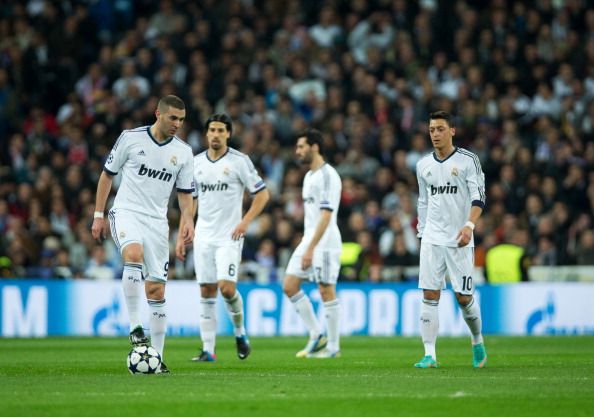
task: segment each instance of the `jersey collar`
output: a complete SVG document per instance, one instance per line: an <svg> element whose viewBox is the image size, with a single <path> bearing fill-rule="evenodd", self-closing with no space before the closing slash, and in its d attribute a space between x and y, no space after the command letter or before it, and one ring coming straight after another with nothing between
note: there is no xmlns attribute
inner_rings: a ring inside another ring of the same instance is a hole
<svg viewBox="0 0 594 417"><path fill-rule="evenodd" d="M219 159L213 160L211 159L208 154L208 150L206 150L206 155L205 155L208 161L212 162L210 163L215 163L219 161L225 157L229 152L230 147L227 147L226 152L218 158Z"/></svg>
<svg viewBox="0 0 594 417"><path fill-rule="evenodd" d="M440 163L442 163L446 161L450 158L458 151L458 147L456 146L455 145L453 152L444 159L442 160L438 159L435 152L433 152L433 156L434 160Z"/></svg>
<svg viewBox="0 0 594 417"><path fill-rule="evenodd" d="M147 132L149 136L154 143L159 146L164 146L171 142L174 138L174 136L172 136L166 140L162 142L158 142L153 136L150 130L150 127L152 126L147 126Z"/></svg>

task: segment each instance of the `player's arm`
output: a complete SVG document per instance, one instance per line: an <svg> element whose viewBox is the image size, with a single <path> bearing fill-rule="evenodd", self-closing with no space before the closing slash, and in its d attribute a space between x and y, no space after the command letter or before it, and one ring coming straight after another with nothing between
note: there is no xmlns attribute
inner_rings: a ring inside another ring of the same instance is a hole
<svg viewBox="0 0 594 417"><path fill-rule="evenodd" d="M194 238L194 216L197 204L197 199L194 199L191 193L178 192L178 200L181 213L179 227L179 231L176 243L176 257L181 260L185 260L186 251L185 246L191 244Z"/></svg>
<svg viewBox="0 0 594 417"><path fill-rule="evenodd" d="M250 207L240 222L235 229L232 234L232 238L235 240L242 238L245 234L250 223L261 213L268 202L270 197L268 189L264 188L257 192L254 196L251 203Z"/></svg>
<svg viewBox="0 0 594 417"><path fill-rule="evenodd" d="M417 178L419 190L419 194L417 208L418 217L417 230L417 237L422 238L423 231L426 223L427 210L428 202L428 196L426 184L420 173L420 168L417 163Z"/></svg>
<svg viewBox="0 0 594 417"><path fill-rule="evenodd" d="M467 179L467 184L471 200L471 208L468 219L459 232L457 238L458 242L458 246L462 247L467 245L472 238L473 231L476 223L481 215L485 206L486 200L484 175L477 157L475 155L474 159L474 163L470 169Z"/></svg>
<svg viewBox="0 0 594 417"><path fill-rule="evenodd" d="M97 187L94 220L91 229L93 238L100 242L101 242L106 238L107 224L104 215L108 197L112 186L113 180L112 176L103 171L100 176Z"/></svg>
<svg viewBox="0 0 594 417"><path fill-rule="evenodd" d="M332 216L332 211L328 209L321 209L320 218L308 247L304 253L302 257L302 270L307 270L312 264L313 259L313 255L315 248L321 239L325 232L331 220Z"/></svg>

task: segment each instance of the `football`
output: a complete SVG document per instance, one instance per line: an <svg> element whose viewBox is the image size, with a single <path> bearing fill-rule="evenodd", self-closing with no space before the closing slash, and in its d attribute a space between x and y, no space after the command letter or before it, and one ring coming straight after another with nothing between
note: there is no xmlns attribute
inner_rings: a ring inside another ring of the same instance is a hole
<svg viewBox="0 0 594 417"><path fill-rule="evenodd" d="M127 366L130 373L135 374L153 374L157 372L161 363L161 358L159 353L151 346L134 346L127 356Z"/></svg>

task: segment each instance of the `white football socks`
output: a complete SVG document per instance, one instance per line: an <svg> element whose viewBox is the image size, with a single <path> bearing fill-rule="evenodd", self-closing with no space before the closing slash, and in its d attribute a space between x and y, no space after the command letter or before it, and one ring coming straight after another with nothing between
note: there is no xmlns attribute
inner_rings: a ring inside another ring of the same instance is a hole
<svg viewBox="0 0 594 417"><path fill-rule="evenodd" d="M203 350L212 354L215 354L216 329L217 325L216 320L216 298L201 298L200 301L200 322L199 320L200 333L203 344Z"/></svg>
<svg viewBox="0 0 594 417"><path fill-rule="evenodd" d="M136 263L125 263L124 265L122 279L122 286L129 317L130 327L130 332L138 326L142 326L142 321L140 317L140 302L143 297L142 266L142 264Z"/></svg>
<svg viewBox="0 0 594 417"><path fill-rule="evenodd" d="M229 299L225 298L225 302L228 313L234 327L234 332L236 337L238 337L246 334L244 323L243 299L239 291L236 291L233 297Z"/></svg>
<svg viewBox="0 0 594 417"><path fill-rule="evenodd" d="M301 290L299 292L290 298L297 312L303 321L310 334L310 339L316 339L321 333L320 325L314 313L314 310L311 302L308 296Z"/></svg>
<svg viewBox="0 0 594 417"><path fill-rule="evenodd" d="M148 299L149 313L149 317L151 340L151 344L159 353L163 360L164 345L167 328L167 320L166 301L165 299L159 300L154 300Z"/></svg>
<svg viewBox="0 0 594 417"><path fill-rule="evenodd" d="M425 356L430 356L436 360L436 343L439 327L438 302L437 300L431 300L423 299L421 306L420 323L420 331L425 351Z"/></svg>
<svg viewBox="0 0 594 417"><path fill-rule="evenodd" d="M334 299L334 300L324 303L324 307L327 329L327 334L328 340L327 349L332 352L336 352L340 351L339 330L340 307L340 303L338 299Z"/></svg>
<svg viewBox="0 0 594 417"><path fill-rule="evenodd" d="M483 343L482 328L482 321L480 307L479 303L473 297L469 303L464 306L460 306L462 311L463 317L467 324L471 332L472 342L473 345Z"/></svg>

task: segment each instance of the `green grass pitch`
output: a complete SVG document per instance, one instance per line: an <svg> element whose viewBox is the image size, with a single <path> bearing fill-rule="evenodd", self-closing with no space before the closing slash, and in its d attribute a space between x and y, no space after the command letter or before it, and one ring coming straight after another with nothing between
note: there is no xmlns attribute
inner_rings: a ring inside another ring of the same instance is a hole
<svg viewBox="0 0 594 417"><path fill-rule="evenodd" d="M346 337L341 340L343 357L335 359L296 359L293 354L305 344L305 338L286 337L270 338L252 338L253 354L245 361L237 360L233 338L218 337L218 361L214 363L194 363L189 360L197 351L197 338L167 338L166 361L172 375L133 376L128 373L124 362L129 349L126 338L80 338L0 339L0 416L236 416L318 417L323 416L424 416L499 416L569 417L594 416L594 336L522 337L492 337L485 338L489 359L487 369L472 369L469 338L441 338L437 341L440 369L417 370L411 365L423 355L420 338L400 338Z"/></svg>

